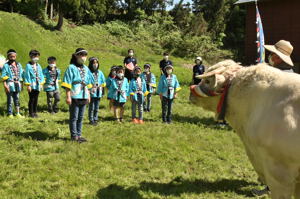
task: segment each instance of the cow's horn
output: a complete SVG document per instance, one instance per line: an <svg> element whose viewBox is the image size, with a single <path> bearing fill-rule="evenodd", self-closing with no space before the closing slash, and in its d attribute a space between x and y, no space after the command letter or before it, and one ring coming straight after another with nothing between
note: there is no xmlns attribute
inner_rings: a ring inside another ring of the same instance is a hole
<svg viewBox="0 0 300 199"><path fill-rule="evenodd" d="M196 76L197 79L201 79L206 78L212 76L216 74L219 74L225 71L226 69L226 67L222 67L218 69L210 72L205 73L201 75Z"/></svg>

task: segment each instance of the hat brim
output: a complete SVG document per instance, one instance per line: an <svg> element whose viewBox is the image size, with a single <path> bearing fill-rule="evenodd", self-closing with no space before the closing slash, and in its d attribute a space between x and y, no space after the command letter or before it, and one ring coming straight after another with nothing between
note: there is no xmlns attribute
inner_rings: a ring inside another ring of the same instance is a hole
<svg viewBox="0 0 300 199"><path fill-rule="evenodd" d="M293 61L292 63L291 57L282 53L276 49L274 45L264 45L265 49L266 49L271 52L274 53L280 57L284 62L291 66L294 66Z"/></svg>

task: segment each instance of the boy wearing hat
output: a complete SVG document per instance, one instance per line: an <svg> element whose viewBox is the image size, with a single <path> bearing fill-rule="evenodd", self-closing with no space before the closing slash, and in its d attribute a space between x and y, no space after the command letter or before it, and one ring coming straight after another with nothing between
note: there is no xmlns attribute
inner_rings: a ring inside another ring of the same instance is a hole
<svg viewBox="0 0 300 199"><path fill-rule="evenodd" d="M7 57L8 61L4 64L2 72L2 77L5 90L7 97L7 113L9 118L13 118L13 114L12 101L13 101L15 106L16 112L16 117L23 118L23 117L20 113L20 109L19 94L22 88L21 83L23 80L23 69L21 64L16 61L17 55L16 51L12 49L9 49L7 53Z"/></svg>
<svg viewBox="0 0 300 199"><path fill-rule="evenodd" d="M144 67L144 71L141 76L141 77L144 81L145 79L146 85L147 90L149 93L144 101L144 111L147 112L147 111L150 112L152 99L152 93L155 93L156 83L156 79L155 75L151 72L151 65L149 64L145 64Z"/></svg>
<svg viewBox="0 0 300 199"><path fill-rule="evenodd" d="M274 45L264 45L265 49L271 52L268 58L269 64L274 67L286 72L294 72L292 68L294 65L290 57L293 51L293 47L289 41L281 40Z"/></svg>
<svg viewBox="0 0 300 199"><path fill-rule="evenodd" d="M196 85L200 83L201 81L201 79L196 78L196 76L201 75L205 72L205 67L202 63L202 58L200 57L196 57L195 62L196 65L193 68L193 84Z"/></svg>
<svg viewBox="0 0 300 199"><path fill-rule="evenodd" d="M109 91L112 95L114 114L115 118L117 122L123 122L124 108L125 104L127 100L127 94L129 90L129 85L128 81L126 77L124 77L124 68L119 66L116 72L116 77L111 83L110 88L109 86Z"/></svg>
<svg viewBox="0 0 300 199"><path fill-rule="evenodd" d="M40 55L40 52L36 50L31 50L29 53L30 60L26 66L24 77L24 83L27 87L27 89L29 96L29 101L28 105L29 113L29 117L35 118L38 117L37 112L38 99L40 91L42 90L44 82L44 78L43 71L40 64L38 63Z"/></svg>
<svg viewBox="0 0 300 199"><path fill-rule="evenodd" d="M47 101L48 109L49 113L53 114L58 112L58 104L60 100L60 94L58 82L60 81L60 76L61 72L60 69L57 68L56 63L56 58L52 56L47 59L48 63L48 66L43 70L43 74L45 78L44 91L46 92L47 96ZM54 103L52 102L53 100L54 97Z"/></svg>
<svg viewBox="0 0 300 199"><path fill-rule="evenodd" d="M162 105L162 122L170 124L172 121L171 115L172 113L172 105L174 100L177 96L177 92L181 90L179 83L175 74L173 74L173 67L172 65L168 65L165 69L165 74L161 76L158 87L158 91L157 92L160 96L161 101Z"/></svg>
<svg viewBox="0 0 300 199"><path fill-rule="evenodd" d="M137 66L134 70L134 76L130 82L129 89L129 94L132 104L132 122L136 124L143 124L143 110L144 96L147 96L148 94L147 87L146 89L146 84L145 80L141 78L141 68ZM136 113L136 109L138 109L139 115L138 119L137 120Z"/></svg>
<svg viewBox="0 0 300 199"><path fill-rule="evenodd" d="M106 85L106 83L104 75L102 71L100 70L99 69L99 62L98 58L94 57L91 57L89 60L89 68L94 78L94 82L93 86L91 90L91 101L89 105L89 120L91 125L97 125L98 123L98 115L100 100L103 96L104 93L103 92Z"/></svg>

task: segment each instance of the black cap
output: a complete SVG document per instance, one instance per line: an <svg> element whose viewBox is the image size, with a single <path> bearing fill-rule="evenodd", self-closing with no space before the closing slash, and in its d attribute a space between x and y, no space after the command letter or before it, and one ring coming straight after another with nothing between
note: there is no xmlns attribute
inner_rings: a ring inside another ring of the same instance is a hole
<svg viewBox="0 0 300 199"><path fill-rule="evenodd" d="M29 53L30 58L31 57L36 56L40 56L40 52L36 50L31 50Z"/></svg>

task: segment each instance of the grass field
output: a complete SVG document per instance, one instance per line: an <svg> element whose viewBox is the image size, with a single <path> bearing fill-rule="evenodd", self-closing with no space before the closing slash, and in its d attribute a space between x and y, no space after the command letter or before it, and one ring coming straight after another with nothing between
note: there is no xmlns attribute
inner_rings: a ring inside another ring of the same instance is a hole
<svg viewBox="0 0 300 199"><path fill-rule="evenodd" d="M83 134L90 142L82 144L73 143L69 141L68 119L68 108L64 101L64 92L62 96L61 112L56 115L51 115L46 112L46 100L45 93L41 93L39 102L40 118L36 119L9 119L5 117L6 101L3 89L0 90L0 155L0 198L10 198L15 199L22 198L47 198L51 199L68 198L134 199L147 198L151 199L168 198L204 199L215 198L226 198L230 199L251 198L251 189L261 187L257 182L257 176L249 162L238 136L230 129L220 129L215 126L212 114L190 104L188 100L189 91L188 86L192 72L182 66L188 61L177 58L173 58L179 80L184 87L174 105L174 123L167 125L161 123L160 114L161 110L158 97L154 96L153 108L151 113L145 113L145 125L134 125L130 123L130 103L126 103L125 124L118 124L112 121L112 115L108 109L108 103L106 99L102 99L100 113L101 121L98 127L88 126L87 113L84 121ZM56 55L63 72L68 63L71 53L78 47L86 47L91 53L101 58L101 66L106 75L111 65L121 63L127 48L132 47L136 49L140 63L149 62L153 64L153 71L158 75L158 68L157 64L161 56L153 54L151 50L139 43L132 46L108 35L99 25L72 28L66 26L64 32L52 32L43 28L39 25L20 15L0 12L0 53L5 53L8 48L15 48L18 52L20 60L24 66L27 60L27 53L32 47L41 50L43 66L48 55ZM21 98L22 112L26 113L28 98L26 92L22 92Z"/></svg>

